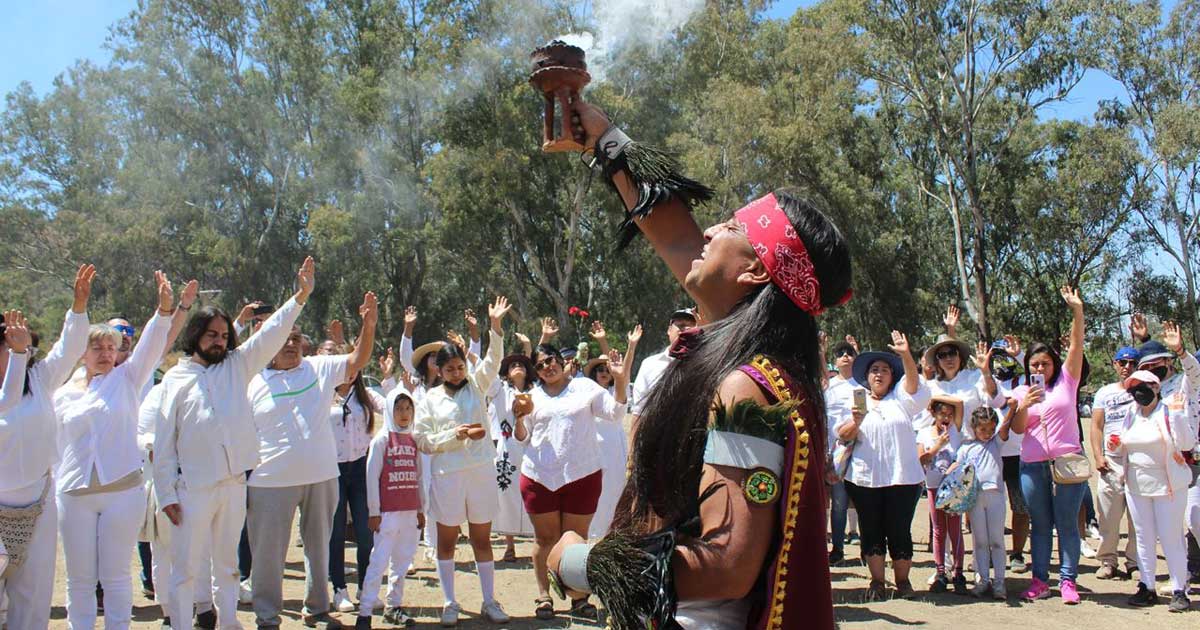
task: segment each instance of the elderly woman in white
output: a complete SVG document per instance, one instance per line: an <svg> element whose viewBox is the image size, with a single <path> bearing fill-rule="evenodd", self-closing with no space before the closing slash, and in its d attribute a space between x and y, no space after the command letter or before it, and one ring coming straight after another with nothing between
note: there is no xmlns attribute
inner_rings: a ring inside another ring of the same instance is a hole
<svg viewBox="0 0 1200 630"><path fill-rule="evenodd" d="M1155 590L1156 562L1156 541L1161 545L1171 580L1172 595L1168 610L1181 613L1189 609L1187 555L1184 539L1186 523L1187 489L1191 482L1191 473L1182 454L1197 445L1197 429L1186 410L1175 407L1162 399L1160 378L1152 372L1140 369L1127 378L1124 385L1133 398L1134 411L1122 432L1110 438L1113 447L1126 457L1125 494L1138 536L1139 578L1138 591L1128 600L1132 606L1150 606L1159 602ZM1179 355L1185 368L1184 393L1196 386L1191 377L1200 371L1196 358L1183 350L1178 326L1168 321L1164 326L1164 342Z"/></svg>
<svg viewBox="0 0 1200 630"><path fill-rule="evenodd" d="M85 379L64 384L54 395L55 412L59 423L58 441L60 456L57 479L58 518L67 572L67 610L69 626L74 630L94 627L96 616L95 586L98 578L106 593L105 628L128 628L132 612L132 589L129 560L143 519L145 502L137 428L140 393L163 354L174 311L173 288L162 272L154 272L157 289L157 312L150 320L129 361L116 365L122 335L109 325L92 325L84 355Z"/></svg>

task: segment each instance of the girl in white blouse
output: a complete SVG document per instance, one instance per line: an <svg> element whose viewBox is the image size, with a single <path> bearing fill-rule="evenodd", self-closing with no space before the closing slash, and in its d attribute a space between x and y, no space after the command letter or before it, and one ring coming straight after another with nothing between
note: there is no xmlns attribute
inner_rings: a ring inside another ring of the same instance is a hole
<svg viewBox="0 0 1200 630"><path fill-rule="evenodd" d="M553 605L549 595L547 556L564 532L571 531L586 538L602 492L603 478L601 456L598 446L597 422L620 422L625 415L628 378L622 358L615 351L609 355L608 368L614 378L615 394L611 394L591 379L568 376L564 368L565 362L557 349L542 343L534 353L534 367L540 382L531 395L532 408L521 407L518 400L516 438L527 443L521 471L521 493L535 531L534 567L540 595L535 601L535 614L540 620L553 617ZM594 616L596 609L583 598L572 603L572 613Z"/></svg>
<svg viewBox="0 0 1200 630"><path fill-rule="evenodd" d="M83 359L86 374L83 380L70 382L54 393L55 412L59 423L58 440L60 456L57 479L57 506L67 574L67 613L69 625L76 630L94 627L97 613L95 587L98 579L105 592L105 627L111 630L129 627L132 611L132 589L130 559L143 520L145 503L141 452L136 441L140 394L164 352L173 313L173 289L162 272L154 272L157 285L157 314L151 318L128 361L115 365L122 335L109 325L92 325Z"/></svg>
<svg viewBox="0 0 1200 630"><path fill-rule="evenodd" d="M1184 544L1188 485L1191 481L1190 471L1181 453L1195 448L1197 427L1192 426L1186 414L1174 413L1160 400L1160 379L1150 371L1139 370L1126 379L1125 386L1134 398L1135 411L1123 432L1111 439L1126 458L1126 497L1138 535L1139 577L1138 592L1128 600L1132 606L1149 606L1159 602L1155 589L1156 561L1156 541L1161 545L1171 579L1173 594L1169 609L1180 613L1191 607L1186 594L1188 586L1187 556Z"/></svg>

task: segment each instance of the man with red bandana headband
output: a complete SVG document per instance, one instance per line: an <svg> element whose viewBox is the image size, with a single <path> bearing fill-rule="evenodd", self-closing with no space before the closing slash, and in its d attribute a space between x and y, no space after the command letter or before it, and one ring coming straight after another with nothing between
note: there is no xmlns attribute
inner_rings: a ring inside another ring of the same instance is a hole
<svg viewBox="0 0 1200 630"><path fill-rule="evenodd" d="M755 629L834 628L825 534L825 422L816 316L850 298L850 260L846 241L815 200L785 189L763 196L707 230L700 230L689 211L689 204L712 196L706 187L679 174L677 164L665 154L631 141L594 106L578 101L573 105L577 137L583 138L627 208L624 241L641 232L698 306L703 327L683 333L670 352L676 359L648 395L633 442L630 475L611 533L593 546L568 533L551 554L549 565L554 582L575 596L590 591L609 609L612 628Z"/></svg>

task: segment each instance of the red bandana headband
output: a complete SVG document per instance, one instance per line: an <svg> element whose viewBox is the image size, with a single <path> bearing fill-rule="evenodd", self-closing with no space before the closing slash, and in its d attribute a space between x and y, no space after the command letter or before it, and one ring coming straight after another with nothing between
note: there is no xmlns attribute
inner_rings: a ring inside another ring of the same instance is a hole
<svg viewBox="0 0 1200 630"><path fill-rule="evenodd" d="M735 218L739 221L756 253L765 266L773 282L801 309L815 317L825 311L821 301L820 285L811 259L804 244L772 193L753 202L735 212ZM850 296L849 290L841 302L848 300Z"/></svg>

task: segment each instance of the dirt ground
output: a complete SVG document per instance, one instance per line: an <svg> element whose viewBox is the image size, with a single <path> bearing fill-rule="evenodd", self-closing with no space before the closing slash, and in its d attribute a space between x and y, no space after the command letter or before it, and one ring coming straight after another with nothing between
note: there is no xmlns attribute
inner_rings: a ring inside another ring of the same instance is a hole
<svg viewBox="0 0 1200 630"><path fill-rule="evenodd" d="M1200 603L1193 603L1193 611L1185 616L1168 613L1165 606L1148 609L1132 609L1123 604L1136 585L1129 581L1101 581L1092 577L1099 564L1094 560L1083 559L1079 585L1084 602L1075 608L1063 605L1057 597L1030 604L1020 603L1014 595L1006 604L951 594L932 595L924 592L926 580L933 571L932 555L927 552L927 501L921 500L912 528L918 545L912 580L921 593L916 600L861 603L868 578L866 569L856 562L832 570L835 613L842 629L906 626L982 630L1020 627L1024 630L1102 627L1108 628L1143 627L1160 623L1176 627L1200 627ZM530 559L532 541L518 540L518 563L497 563L497 597L514 620L506 628L519 629L568 628L597 628L603 625L561 616L546 623L533 619L533 602L536 592ZM419 550L416 575L407 579L406 606L421 626L436 626L442 600L434 568ZM477 616L481 602L469 546L461 543L458 555L457 594L467 613L459 626L465 628L494 627ZM285 579L285 628L304 628L300 620L304 585L302 548L291 545ZM134 596L134 628L157 628L160 624L158 607L142 595L138 587ZM51 628L65 630L65 573L60 553ZM1029 573L1008 579L1010 593L1016 594L1028 585ZM238 616L247 629L254 629L254 614L243 606ZM352 544L347 550L347 570L353 572L354 555ZM857 557L858 545L847 545L846 556ZM338 615L343 622L353 625L353 613ZM495 540L497 558L503 553L503 541ZM1165 578L1165 563L1159 562L1160 577ZM380 617L375 616L375 627L384 627ZM1099 541L1089 540L1094 548ZM134 572L139 568L134 557Z"/></svg>

